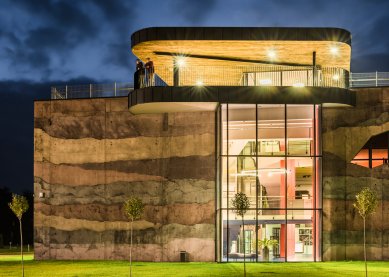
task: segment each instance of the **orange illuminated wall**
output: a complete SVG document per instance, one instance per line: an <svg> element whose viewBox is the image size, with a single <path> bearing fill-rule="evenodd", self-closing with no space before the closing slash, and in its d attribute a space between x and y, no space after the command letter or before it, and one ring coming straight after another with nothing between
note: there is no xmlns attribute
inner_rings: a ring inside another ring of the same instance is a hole
<svg viewBox="0 0 389 277"><path fill-rule="evenodd" d="M372 137L368 141L357 154L352 161L352 163L365 167L372 168L388 163L389 136L389 132L386 132L379 135Z"/></svg>
<svg viewBox="0 0 389 277"><path fill-rule="evenodd" d="M290 159L292 160L288 160L286 165L287 173L281 175L280 191L280 195L284 196L286 190L286 201L281 201L281 208L286 208L286 205L289 200L294 200L295 198L296 185L295 174L295 160ZM281 224L280 237L284 239L286 234L287 241L281 238L280 245L280 256L284 258L286 253L287 257L288 256L294 255L295 251L295 224ZM281 168L285 168L285 161L281 159ZM286 175L286 180L284 179ZM287 190L286 186L287 184Z"/></svg>

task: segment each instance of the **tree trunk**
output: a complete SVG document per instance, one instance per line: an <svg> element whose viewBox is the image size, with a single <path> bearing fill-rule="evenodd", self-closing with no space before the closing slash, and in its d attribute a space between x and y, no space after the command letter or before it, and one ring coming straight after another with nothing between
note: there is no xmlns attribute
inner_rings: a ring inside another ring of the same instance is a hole
<svg viewBox="0 0 389 277"><path fill-rule="evenodd" d="M366 223L365 225L366 220L364 216L363 218L364 228L364 253L365 269L365 275L366 277L368 276L367 271L367 262L366 247Z"/></svg>
<svg viewBox="0 0 389 277"><path fill-rule="evenodd" d="M132 243L133 239L132 241L133 235L133 217L131 220L131 227L130 242L130 277L132 276Z"/></svg>
<svg viewBox="0 0 389 277"><path fill-rule="evenodd" d="M242 214L242 218L243 234L243 246L244 262L244 276L246 277L246 272L245 257L245 237L244 222L244 217Z"/></svg>
<svg viewBox="0 0 389 277"><path fill-rule="evenodd" d="M22 276L24 277L24 266L23 251L23 242L22 227L22 223L21 219L19 219L20 231L20 235L21 249L21 253L22 269Z"/></svg>

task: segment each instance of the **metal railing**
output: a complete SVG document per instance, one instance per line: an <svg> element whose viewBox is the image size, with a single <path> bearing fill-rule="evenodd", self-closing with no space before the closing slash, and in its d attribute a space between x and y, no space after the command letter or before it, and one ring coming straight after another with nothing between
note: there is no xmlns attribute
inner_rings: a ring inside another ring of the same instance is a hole
<svg viewBox="0 0 389 277"><path fill-rule="evenodd" d="M350 87L358 88L359 87L372 87L389 86L389 72L373 72L369 73L350 73Z"/></svg>
<svg viewBox="0 0 389 277"><path fill-rule="evenodd" d="M166 67L156 67L156 73L152 81L147 74L142 77L141 87L168 86L308 86L349 88L372 87L389 86L389 72L357 73L349 73L345 70L340 68L328 68L298 67L272 66L239 66L235 67L217 66L213 67L207 66L184 67L180 68ZM51 99L90 98L127 96L134 88L133 83L114 83L112 84L93 84L62 86L56 86L51 88Z"/></svg>
<svg viewBox="0 0 389 277"><path fill-rule="evenodd" d="M66 86L61 86L51 87L51 99L64 99L87 98L112 97L127 96L129 92L133 90L133 83L114 83L112 84L90 84Z"/></svg>
<svg viewBox="0 0 389 277"><path fill-rule="evenodd" d="M164 66L156 67L156 71L162 80L169 86L194 86L198 85L211 86L310 86L347 88L349 85L349 72L341 68L327 68L308 66L294 66L258 65L251 66L191 66L169 67Z"/></svg>

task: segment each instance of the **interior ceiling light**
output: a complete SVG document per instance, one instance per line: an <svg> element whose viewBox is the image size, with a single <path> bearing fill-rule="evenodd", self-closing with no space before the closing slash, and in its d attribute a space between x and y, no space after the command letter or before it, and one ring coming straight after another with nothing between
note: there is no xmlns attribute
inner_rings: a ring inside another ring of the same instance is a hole
<svg viewBox="0 0 389 277"><path fill-rule="evenodd" d="M260 81L259 79L259 84L262 85L270 85L272 83L271 79L261 79Z"/></svg>
<svg viewBox="0 0 389 277"><path fill-rule="evenodd" d="M289 170L282 168L260 168L257 170L243 170L239 173L237 174L256 174L258 172L269 172L282 174L285 173L291 173L291 170Z"/></svg>
<svg viewBox="0 0 389 277"><path fill-rule="evenodd" d="M297 83L293 84L293 87L305 87L305 84L303 83Z"/></svg>

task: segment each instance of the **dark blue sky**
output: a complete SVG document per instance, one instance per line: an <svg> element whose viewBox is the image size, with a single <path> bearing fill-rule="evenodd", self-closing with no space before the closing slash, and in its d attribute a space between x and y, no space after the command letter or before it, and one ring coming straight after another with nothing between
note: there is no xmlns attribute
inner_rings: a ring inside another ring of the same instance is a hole
<svg viewBox="0 0 389 277"><path fill-rule="evenodd" d="M130 51L130 34L139 29L154 26L239 26L334 27L344 28L352 32L352 72L389 71L389 0L383 0L238 0L194 0L190 1L176 0L145 1L125 0L2 0L0 11L0 122L1 126L0 141L0 187L7 186L13 190L32 189L33 117L33 99L49 98L51 84L74 83L128 82L132 80L134 58Z"/></svg>

